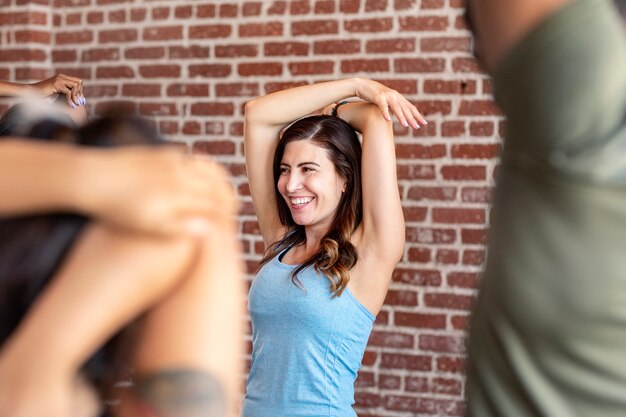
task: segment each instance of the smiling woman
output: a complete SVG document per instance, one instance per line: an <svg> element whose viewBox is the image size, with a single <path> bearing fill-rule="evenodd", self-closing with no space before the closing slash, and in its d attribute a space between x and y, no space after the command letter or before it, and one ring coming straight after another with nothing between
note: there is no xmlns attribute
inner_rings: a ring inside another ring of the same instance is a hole
<svg viewBox="0 0 626 417"><path fill-rule="evenodd" d="M249 305L253 330L252 362L242 415L246 417L293 416L319 416L354 417L354 383L375 317L384 300L394 267L402 256L404 245L404 224L397 181L392 127L389 114L389 108L403 125L415 128L426 123L415 107L397 92L373 81L354 78L294 88L258 98L247 104L245 130L246 162L251 192L267 251L250 290ZM366 101L329 106L332 102L356 95ZM363 134L363 145L359 143L356 130ZM280 131L293 122L281 135ZM317 114L302 118L317 110Z"/></svg>

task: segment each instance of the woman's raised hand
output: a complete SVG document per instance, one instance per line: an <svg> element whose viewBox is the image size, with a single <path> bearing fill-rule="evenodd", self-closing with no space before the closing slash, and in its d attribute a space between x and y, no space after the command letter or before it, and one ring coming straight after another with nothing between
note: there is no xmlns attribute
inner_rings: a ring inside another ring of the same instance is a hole
<svg viewBox="0 0 626 417"><path fill-rule="evenodd" d="M427 122L420 113L416 107L397 91L387 87L375 81L367 79L359 78L357 81L357 87L355 93L356 96L366 101L376 104L380 109L384 118L391 122L391 112L404 127L412 126L415 130L427 124Z"/></svg>
<svg viewBox="0 0 626 417"><path fill-rule="evenodd" d="M46 97L55 94L62 94L66 96L68 106L75 108L76 105L81 106L86 104L86 100L83 91L83 83L82 79L62 74L58 74L50 78L34 83L30 85L31 89Z"/></svg>

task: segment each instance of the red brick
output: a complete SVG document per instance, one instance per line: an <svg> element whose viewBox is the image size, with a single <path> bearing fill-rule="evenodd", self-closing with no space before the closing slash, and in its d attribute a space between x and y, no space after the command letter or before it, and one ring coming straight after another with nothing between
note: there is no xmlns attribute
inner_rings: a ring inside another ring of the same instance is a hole
<svg viewBox="0 0 626 417"><path fill-rule="evenodd" d="M96 78L100 79L101 78L132 78L136 76L132 68L128 66L107 66L105 67L98 67L96 70Z"/></svg>
<svg viewBox="0 0 626 417"><path fill-rule="evenodd" d="M446 316L442 314L407 313L396 311L394 314L394 324L398 326L417 328L440 329L446 329Z"/></svg>
<svg viewBox="0 0 626 417"><path fill-rule="evenodd" d="M95 114L99 115L114 111L126 113L133 114L137 112L137 103L129 101L119 100L111 100L113 101L100 102L96 104L95 110Z"/></svg>
<svg viewBox="0 0 626 417"><path fill-rule="evenodd" d="M310 35L333 34L337 34L339 31L338 22L333 20L310 20L308 21L293 22L291 26L292 30L292 36Z"/></svg>
<svg viewBox="0 0 626 417"><path fill-rule="evenodd" d="M378 331L374 330L369 338L368 345L371 346L378 346L394 348L406 349L410 349L415 347L415 337L412 335L399 332L388 332Z"/></svg>
<svg viewBox="0 0 626 417"><path fill-rule="evenodd" d="M28 24L41 25L45 25L47 22L47 14L33 11L27 12L6 12L0 13L0 25L24 25Z"/></svg>
<svg viewBox="0 0 626 417"><path fill-rule="evenodd" d="M493 122L470 122L470 136L493 136L495 130Z"/></svg>
<svg viewBox="0 0 626 417"><path fill-rule="evenodd" d="M127 48L125 51L125 59L157 59L165 57L165 49L162 47L134 47L132 48Z"/></svg>
<svg viewBox="0 0 626 417"><path fill-rule="evenodd" d="M421 8L424 9L439 9L444 7L444 0L422 0L421 4Z"/></svg>
<svg viewBox="0 0 626 417"><path fill-rule="evenodd" d="M432 357L425 355L416 355L400 354L382 353L380 368L383 369L400 369L424 371L430 371L432 368Z"/></svg>
<svg viewBox="0 0 626 417"><path fill-rule="evenodd" d="M444 16L408 16L399 18L400 31L415 31L419 32L434 31L444 31L448 29L449 25L449 18Z"/></svg>
<svg viewBox="0 0 626 417"><path fill-rule="evenodd" d="M492 159L500 155L501 148L500 144L487 144L483 145L475 144L459 144L451 146L451 156L454 158L477 159Z"/></svg>
<svg viewBox="0 0 626 417"><path fill-rule="evenodd" d="M109 23L125 23L127 18L126 14L126 10L121 9L123 10L117 10L111 11L108 13L108 17Z"/></svg>
<svg viewBox="0 0 626 417"><path fill-rule="evenodd" d="M75 32L59 32L55 34L55 43L58 45L66 44L70 44L89 43L93 41L93 32L86 30L82 30Z"/></svg>
<svg viewBox="0 0 626 417"><path fill-rule="evenodd" d="M405 379L406 392L430 392L430 385L427 378L423 377L413 377L407 376Z"/></svg>
<svg viewBox="0 0 626 417"><path fill-rule="evenodd" d="M443 166L441 169L441 173L444 179L451 180L486 180L486 168L483 166L471 166L455 165L453 166Z"/></svg>
<svg viewBox="0 0 626 417"><path fill-rule="evenodd" d="M228 97L235 97L239 96L248 97L255 97L259 95L259 87L257 83L229 83L219 84L219 83L215 85L216 91L216 95L219 97L225 96Z"/></svg>
<svg viewBox="0 0 626 417"><path fill-rule="evenodd" d="M439 293L428 293L424 295L425 306L441 308L452 310L469 310L473 307L474 297L466 295Z"/></svg>
<svg viewBox="0 0 626 417"><path fill-rule="evenodd" d="M465 126L465 122L461 121L447 121L442 123L442 133L441 133L443 137L455 137L464 136L466 133Z"/></svg>
<svg viewBox="0 0 626 417"><path fill-rule="evenodd" d="M358 374L358 376L355 382L355 388L359 389L363 388L374 387L376 386L375 376L374 373L361 370Z"/></svg>
<svg viewBox="0 0 626 417"><path fill-rule="evenodd" d="M230 65L226 64L200 64L196 65L190 65L188 69L190 77L202 77L211 78L222 77L226 77L231 74L231 69Z"/></svg>
<svg viewBox="0 0 626 417"><path fill-rule="evenodd" d="M200 123L196 121L188 121L183 124L182 131L183 134L192 135L198 135L202 133L201 130L202 127Z"/></svg>
<svg viewBox="0 0 626 417"><path fill-rule="evenodd" d="M344 22L344 27L346 31L356 33L365 33L386 32L391 30L393 23L392 18L378 18L374 19L360 19L352 20Z"/></svg>
<svg viewBox="0 0 626 417"><path fill-rule="evenodd" d="M146 18L147 14L147 10L145 9L131 9L130 13L131 17L131 21L135 22L144 21Z"/></svg>
<svg viewBox="0 0 626 417"><path fill-rule="evenodd" d="M429 248L417 247L412 247L408 249L407 260L412 263L429 263L431 260L431 251Z"/></svg>
<svg viewBox="0 0 626 417"><path fill-rule="evenodd" d="M445 71L445 60L441 58L399 58L394 60L394 68L396 72L403 73L437 73Z"/></svg>
<svg viewBox="0 0 626 417"><path fill-rule="evenodd" d="M395 390L399 389L401 386L401 379L399 376L382 374L379 377L379 384L380 388L384 389Z"/></svg>
<svg viewBox="0 0 626 417"><path fill-rule="evenodd" d="M406 221L424 221L426 217L427 211L426 207L403 207L403 211L404 215Z"/></svg>
<svg viewBox="0 0 626 417"><path fill-rule="evenodd" d="M45 31L27 30L20 30L14 32L14 36L16 43L34 43L49 44L51 40L51 36L49 32Z"/></svg>
<svg viewBox="0 0 626 417"><path fill-rule="evenodd" d="M388 4L387 0L366 0L365 7L365 11L367 12L382 11L386 10Z"/></svg>
<svg viewBox="0 0 626 417"><path fill-rule="evenodd" d="M242 14L244 17L251 16L257 16L261 14L262 6L262 2L258 1L260 2L247 2L243 4L242 10Z"/></svg>
<svg viewBox="0 0 626 417"><path fill-rule="evenodd" d="M452 110L452 105L451 101L447 100L421 100L414 103L420 112L424 117L439 113L445 115L450 114ZM420 130L428 129L428 126L420 128Z"/></svg>
<svg viewBox="0 0 626 417"><path fill-rule="evenodd" d="M196 102L191 105L191 114L194 115L204 116L211 115L217 116L220 115L234 115L234 108L232 103L214 102Z"/></svg>
<svg viewBox="0 0 626 417"><path fill-rule="evenodd" d="M382 401L380 395L378 394L367 392L356 392L354 397L355 401L355 407L372 408L376 408L380 406Z"/></svg>
<svg viewBox="0 0 626 417"><path fill-rule="evenodd" d="M325 40L314 42L313 47L315 55L323 55L328 54L333 55L342 54L349 54L356 53L360 52L361 48L359 40Z"/></svg>
<svg viewBox="0 0 626 417"><path fill-rule="evenodd" d="M238 12L238 5L236 4L222 4L219 9L219 16L222 17L236 17Z"/></svg>
<svg viewBox="0 0 626 417"><path fill-rule="evenodd" d="M152 16L153 20L162 20L167 19L170 15L170 8L168 7L155 7L152 11Z"/></svg>
<svg viewBox="0 0 626 417"><path fill-rule="evenodd" d="M334 61L310 61L312 62L307 62L289 63L289 70L292 75L300 75L323 74L329 74L333 73L334 69Z"/></svg>
<svg viewBox="0 0 626 417"><path fill-rule="evenodd" d="M414 306L418 306L418 296L417 292L413 291L405 290L388 290L384 303L386 305Z"/></svg>
<svg viewBox="0 0 626 417"><path fill-rule="evenodd" d="M437 377L432 379L431 389L433 393L437 394L441 394L455 396L460 396L462 392L462 383L460 380L440 377Z"/></svg>
<svg viewBox="0 0 626 417"><path fill-rule="evenodd" d="M114 97L118 95L118 85L90 85L88 84L84 86L84 92L86 97Z"/></svg>
<svg viewBox="0 0 626 417"><path fill-rule="evenodd" d="M183 39L183 26L164 26L162 27L149 27L144 29L143 32L142 37L144 41L153 41L172 40Z"/></svg>
<svg viewBox="0 0 626 417"><path fill-rule="evenodd" d="M285 1L274 1L270 7L268 8L267 13L269 15L280 15L285 13L286 11L287 2Z"/></svg>
<svg viewBox="0 0 626 417"><path fill-rule="evenodd" d="M87 13L87 18L86 16L87 23L92 24L98 24L103 22L104 20L104 13L99 11L93 11L95 12L91 12Z"/></svg>
<svg viewBox="0 0 626 417"><path fill-rule="evenodd" d="M178 19L188 19L192 17L193 15L193 9L191 5L187 5L189 6L184 6L176 7L175 10L175 17Z"/></svg>
<svg viewBox="0 0 626 417"><path fill-rule="evenodd" d="M456 200L456 187L441 187L419 186L414 186L409 189L408 196L409 199L418 201L423 200L446 201Z"/></svg>
<svg viewBox="0 0 626 417"><path fill-rule="evenodd" d="M124 43L136 41L138 38L138 34L137 30L133 29L115 29L111 30L103 30L98 33L98 43Z"/></svg>
<svg viewBox="0 0 626 417"><path fill-rule="evenodd" d="M258 54L258 45L252 44L243 44L239 45L217 45L215 48L215 55L220 58L227 57L256 57Z"/></svg>
<svg viewBox="0 0 626 417"><path fill-rule="evenodd" d="M472 80L424 80L424 93L431 94L451 94L455 95L464 94L476 94L476 82Z"/></svg>
<svg viewBox="0 0 626 417"><path fill-rule="evenodd" d="M447 279L448 285L453 287L470 288L476 288L478 284L478 273L460 272L452 272L447 275Z"/></svg>
<svg viewBox="0 0 626 417"><path fill-rule="evenodd" d="M339 9L341 13L357 13L359 10L360 0L339 0Z"/></svg>
<svg viewBox="0 0 626 417"><path fill-rule="evenodd" d="M468 223L473 224L485 224L486 218L484 209L472 208L461 208L439 207L432 208L432 218L434 223L459 224L464 224Z"/></svg>
<svg viewBox="0 0 626 417"><path fill-rule="evenodd" d="M201 4L203 5L198 5L196 10L196 14L198 18L206 18L215 17L216 15L216 5L214 4Z"/></svg>
<svg viewBox="0 0 626 417"><path fill-rule="evenodd" d="M341 70L343 74L362 72L370 73L373 72L389 72L390 70L389 60L385 58L383 59L363 59L343 60L341 63Z"/></svg>
<svg viewBox="0 0 626 417"><path fill-rule="evenodd" d="M94 49L90 49L82 51L81 60L84 62L111 61L119 60L120 56L119 48L98 48Z"/></svg>
<svg viewBox="0 0 626 417"><path fill-rule="evenodd" d="M166 94L171 97L191 96L192 97L209 97L209 86L205 83L196 84L180 83L176 83L168 86Z"/></svg>
<svg viewBox="0 0 626 417"><path fill-rule="evenodd" d="M289 2L290 9L289 7L289 13L292 15L300 15L307 14L311 12L311 6L309 0L293 0Z"/></svg>
<svg viewBox="0 0 626 417"><path fill-rule="evenodd" d="M76 50L53 50L52 53L52 61L55 62L73 62L77 60L78 58ZM6 79L5 77L2 78Z"/></svg>
<svg viewBox="0 0 626 417"><path fill-rule="evenodd" d="M193 26L189 27L189 39L205 39L224 38L230 36L231 32L231 28L229 25L221 24L216 24L212 25L203 25Z"/></svg>
<svg viewBox="0 0 626 417"><path fill-rule="evenodd" d="M124 84L122 87L122 95L126 97L156 97L160 96L161 92L161 88L160 84Z"/></svg>
<svg viewBox="0 0 626 417"><path fill-rule="evenodd" d="M139 71L140 75L146 78L179 78L181 74L181 67L178 65L143 65L139 67Z"/></svg>
<svg viewBox="0 0 626 417"><path fill-rule="evenodd" d="M440 286L442 281L440 272L435 270L416 270L412 269L396 268L392 275L393 281L414 285L425 286Z"/></svg>
<svg viewBox="0 0 626 417"><path fill-rule="evenodd" d="M469 250L465 249L463 253L463 265L481 265L484 263L486 256L485 250Z"/></svg>
<svg viewBox="0 0 626 417"><path fill-rule="evenodd" d="M420 41L420 47L422 52L464 52L471 53L471 40L467 37L438 37L436 38L422 38Z"/></svg>
<svg viewBox="0 0 626 417"><path fill-rule="evenodd" d="M397 167L398 177L400 179L434 179L436 176L435 168L434 165L410 164L398 163Z"/></svg>
<svg viewBox="0 0 626 417"><path fill-rule="evenodd" d="M178 121L161 121L159 124L159 130L160 134L165 135L173 135L178 133L179 131Z"/></svg>
<svg viewBox="0 0 626 417"><path fill-rule="evenodd" d="M459 373L463 373L465 369L464 359L460 357L454 357L444 356L442 357L438 357L436 361L437 365L436 367L438 371L444 372Z"/></svg>
<svg viewBox="0 0 626 417"><path fill-rule="evenodd" d="M439 228L419 227L416 228L411 227L406 227L406 236L407 242L410 242L426 244L446 244L455 243L457 234L454 229Z"/></svg>
<svg viewBox="0 0 626 417"><path fill-rule="evenodd" d="M315 3L315 7L314 12L317 14L331 14L335 12L335 1L333 0L317 0Z"/></svg>
<svg viewBox="0 0 626 417"><path fill-rule="evenodd" d="M500 116L501 112L494 102L489 100L462 100L459 111L459 115L478 116Z"/></svg>
<svg viewBox="0 0 626 417"><path fill-rule="evenodd" d="M441 158L446 156L446 149L445 145L431 145L409 144L400 144L396 145L397 158L414 159L432 159Z"/></svg>
<svg viewBox="0 0 626 417"><path fill-rule="evenodd" d="M436 253L435 258L437 264L447 265L458 264L459 260L459 253L457 250L447 249L438 249Z"/></svg>
<svg viewBox="0 0 626 417"><path fill-rule="evenodd" d="M267 23L251 23L243 24L239 26L239 37L258 37L279 36L283 35L283 24L280 22L269 22Z"/></svg>
<svg viewBox="0 0 626 417"><path fill-rule="evenodd" d="M487 237L487 229L462 229L461 231L462 243L467 244L485 244Z"/></svg>
<svg viewBox="0 0 626 417"><path fill-rule="evenodd" d="M453 353L465 353L465 340L461 337L426 334L421 334L419 337L419 347L421 350L438 352Z"/></svg>
<svg viewBox="0 0 626 417"><path fill-rule="evenodd" d="M452 326L455 330L459 330L468 331L469 327L469 321L470 323L469 317L471 316L467 315L456 315L458 316L453 316L451 320Z"/></svg>
<svg viewBox="0 0 626 417"><path fill-rule="evenodd" d="M151 102L149 103L139 103L139 112L141 115L152 116L174 116L178 115L175 103L159 103Z"/></svg>
<svg viewBox="0 0 626 417"><path fill-rule="evenodd" d="M491 188L485 187L464 187L461 192L461 197L462 201L466 202L491 203Z"/></svg>
<svg viewBox="0 0 626 417"><path fill-rule="evenodd" d="M187 47L179 46L170 46L168 49L169 59L180 59L203 58L209 58L209 48L205 46L197 45L192 45Z"/></svg>
<svg viewBox="0 0 626 417"><path fill-rule="evenodd" d="M417 93L417 84L416 80L406 79L377 79L375 80L403 94L408 95L412 95Z"/></svg>
<svg viewBox="0 0 626 417"><path fill-rule="evenodd" d="M277 76L282 75L283 70L282 63L274 62L264 62L262 63L242 63L238 65L238 74L242 76L259 76L263 75L270 76Z"/></svg>
<svg viewBox="0 0 626 417"><path fill-rule="evenodd" d="M399 39L371 40L366 43L366 53L372 53L413 52L415 51L415 38L406 39L402 39L398 38Z"/></svg>
<svg viewBox="0 0 626 417"><path fill-rule="evenodd" d="M304 42L267 42L264 46L264 52L265 56L304 56L308 55L309 49L309 44Z"/></svg>
<svg viewBox="0 0 626 417"><path fill-rule="evenodd" d="M452 68L454 72L463 73L470 73L483 74L484 72L478 64L473 58L452 58Z"/></svg>

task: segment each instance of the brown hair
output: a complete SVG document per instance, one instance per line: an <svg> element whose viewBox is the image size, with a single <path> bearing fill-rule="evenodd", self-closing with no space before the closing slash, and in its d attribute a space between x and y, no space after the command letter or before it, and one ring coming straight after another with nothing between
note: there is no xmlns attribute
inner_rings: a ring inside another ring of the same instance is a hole
<svg viewBox="0 0 626 417"><path fill-rule="evenodd" d="M320 115L303 118L292 124L284 133L279 141L274 155L273 168L274 181L276 185L280 174L280 164L287 144L298 140L308 140L326 150L338 173L346 182L346 188L339 202L329 231L322 237L319 250L292 272L292 279L296 285L302 286L296 275L309 266L313 265L316 271L323 273L331 281L330 288L334 296L340 296L349 282L349 270L353 268L358 258L356 249L349 240L361 221L362 215L361 165L361 147L356 132L349 124L338 117ZM275 184L275 196L281 223L287 227L287 231L282 239L269 246L259 266L259 268L286 249L306 242L305 227L295 223L288 207Z"/></svg>

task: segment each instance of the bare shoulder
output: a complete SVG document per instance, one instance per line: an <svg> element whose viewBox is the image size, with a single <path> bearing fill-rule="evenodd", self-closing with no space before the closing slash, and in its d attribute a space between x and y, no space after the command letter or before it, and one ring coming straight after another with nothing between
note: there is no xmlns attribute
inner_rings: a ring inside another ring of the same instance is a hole
<svg viewBox="0 0 626 417"><path fill-rule="evenodd" d="M486 64L490 72L497 68L507 53L531 31L536 25L559 9L572 2L574 0L468 0L469 15L475 27L475 45L476 53Z"/></svg>

